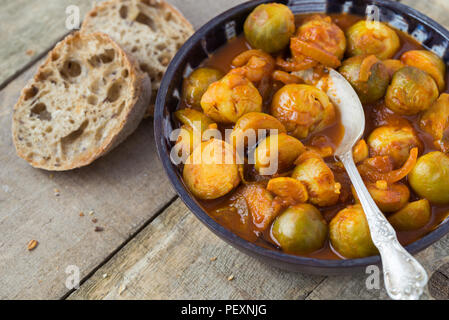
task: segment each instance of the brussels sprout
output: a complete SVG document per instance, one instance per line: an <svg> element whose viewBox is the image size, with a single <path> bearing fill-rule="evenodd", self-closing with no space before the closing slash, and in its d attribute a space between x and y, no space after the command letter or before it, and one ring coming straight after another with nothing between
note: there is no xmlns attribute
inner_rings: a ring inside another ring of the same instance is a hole
<svg viewBox="0 0 449 320"><path fill-rule="evenodd" d="M410 126L399 126L387 125L376 128L369 136L367 140L371 157L378 156L389 156L393 161L394 167L399 167L405 163L409 156L411 149L415 147L422 151L423 145L413 128Z"/></svg>
<svg viewBox="0 0 449 320"><path fill-rule="evenodd" d="M427 199L432 203L437 204L449 204L449 157L443 153L438 151L434 151L424 155L419 158L415 166L408 176L408 180L413 190L420 196Z"/></svg>
<svg viewBox="0 0 449 320"><path fill-rule="evenodd" d="M201 133L210 128L210 126L214 123L211 119L206 116L201 112L194 109L181 109L174 113L175 117L184 125L188 126L197 131Z"/></svg>
<svg viewBox="0 0 449 320"><path fill-rule="evenodd" d="M342 75L349 81L357 93L360 99L363 104L372 103L380 99L384 96L390 81L390 77L387 69L384 64L373 56L357 56L345 60L339 70ZM369 77L366 82L365 79L360 79L361 65L370 58L376 59L377 61L369 65Z"/></svg>
<svg viewBox="0 0 449 320"><path fill-rule="evenodd" d="M282 198L290 199L296 202L305 203L308 199L308 195L306 187L299 181L295 179L288 177L277 177L279 178L270 179L267 186L267 190Z"/></svg>
<svg viewBox="0 0 449 320"><path fill-rule="evenodd" d="M432 52L425 50L413 50L404 53L401 57L401 60L404 64L418 68L426 72L433 77L436 82L438 86L440 91L443 91L445 87L445 80L446 66L442 59Z"/></svg>
<svg viewBox="0 0 449 320"><path fill-rule="evenodd" d="M396 32L385 24L380 22L374 22L362 20L352 26L347 30L346 35L348 43L347 51L350 56L365 55L375 55L382 60L391 58L398 50L400 46L400 40Z"/></svg>
<svg viewBox="0 0 449 320"><path fill-rule="evenodd" d="M232 146L222 140L212 139L203 143L195 148L193 152L189 157L184 167L183 174L183 178L186 185L195 197L202 199L215 199L225 195L235 188L240 182L239 170L235 160L234 153ZM234 159L234 161L229 161L229 159Z"/></svg>
<svg viewBox="0 0 449 320"><path fill-rule="evenodd" d="M331 18L327 16L315 15L305 21L297 30L297 38L303 41L311 44L335 56L340 60L342 59L346 49L346 39L343 31L334 23L333 23Z"/></svg>
<svg viewBox="0 0 449 320"><path fill-rule="evenodd" d="M327 237L328 229L327 225L320 212L313 205L307 204L298 204L298 205L287 208L274 222L271 230L274 239L285 252L296 254L307 254L322 248Z"/></svg>
<svg viewBox="0 0 449 320"><path fill-rule="evenodd" d="M309 196L310 202L318 206L330 206L335 204L338 202L341 185L335 182L334 174L333 173L320 156L313 152L307 151L300 156L296 162L297 165L293 172L292 177L302 182L306 186Z"/></svg>
<svg viewBox="0 0 449 320"><path fill-rule="evenodd" d="M435 82L431 76L425 72L417 68L408 66L401 69L394 74L392 81L389 87L388 87L385 101L388 108L401 115L413 115L428 109L434 102L438 98L439 94L438 88Z"/></svg>
<svg viewBox="0 0 449 320"><path fill-rule="evenodd" d="M175 148L177 148L178 156L182 157L183 155L187 155L187 156L191 154L195 148L195 147L201 143L201 137L198 138L200 139L195 139L195 135L196 133L190 126L184 125L182 126L181 126L179 134L176 141Z"/></svg>
<svg viewBox="0 0 449 320"><path fill-rule="evenodd" d="M374 255L378 253L377 249L374 245L372 241L367 220L360 204L349 206L338 213L331 221L329 226L330 238L332 246L339 254L346 258L360 258Z"/></svg>
<svg viewBox="0 0 449 320"><path fill-rule="evenodd" d="M246 201L249 211L252 217L253 224L258 230L262 231L266 230L283 208L280 202L274 201L274 197L267 189L262 186L258 184L248 184L242 188L241 192Z"/></svg>
<svg viewBox="0 0 449 320"><path fill-rule="evenodd" d="M274 3L263 4L256 7L247 18L244 24L244 33L247 40L254 48L262 50L268 53L273 53L284 49L289 43L290 38L294 35L295 27L294 15L288 7L282 4Z"/></svg>
<svg viewBox="0 0 449 320"><path fill-rule="evenodd" d="M305 138L311 133L319 131L332 124L335 120L335 109L328 97L324 92L310 85L296 84L288 84L277 91L272 100L271 110L271 114L279 120L286 128L289 134L299 139Z"/></svg>
<svg viewBox="0 0 449 320"><path fill-rule="evenodd" d="M246 78L239 74L228 74L220 80L211 84L207 90L202 96L201 103L202 108L205 114L215 121L225 123L234 123L244 114L250 112L260 112L262 109L262 98L256 87Z"/></svg>
<svg viewBox="0 0 449 320"><path fill-rule="evenodd" d="M182 98L185 102L188 105L195 108L201 108L201 98L208 88L210 84L214 83L222 78L224 74L220 71L215 69L209 68L198 68L190 74L190 76L184 79L183 83L182 94Z"/></svg>
<svg viewBox="0 0 449 320"><path fill-rule="evenodd" d="M272 135L261 141L254 152L255 168L261 175L272 175L278 172L281 173L292 168L296 159L297 159L299 155L305 151L304 145L297 139L284 133L281 133L277 135ZM274 165L272 160L277 160L277 168L270 168ZM277 150L277 155L269 151ZM274 159L275 156L278 159Z"/></svg>
<svg viewBox="0 0 449 320"><path fill-rule="evenodd" d="M430 221L431 215L431 210L429 202L427 199L422 199L408 204L402 209L388 217L389 221L396 230L401 231L406 231L415 230L423 227Z"/></svg>
<svg viewBox="0 0 449 320"><path fill-rule="evenodd" d="M420 128L424 131L428 133L433 137L435 145L441 149L445 153L449 152L449 142L446 131L449 127L449 94L443 93L433 105L427 110L422 114L420 121Z"/></svg>
<svg viewBox="0 0 449 320"><path fill-rule="evenodd" d="M277 130L277 133L285 133L286 129L282 123L271 115L259 112L251 112L245 114L241 117L237 121L230 136L230 140L232 144L239 153L243 152L243 148L245 145L245 139L247 139L246 144L248 148L253 146L256 143L257 133L258 130ZM253 141L249 141L251 136Z"/></svg>
<svg viewBox="0 0 449 320"><path fill-rule="evenodd" d="M386 213L398 211L406 205L408 201L410 196L410 192L407 186L401 183L388 184L384 181L379 181L376 183L369 183L367 186L369 192L381 211Z"/></svg>

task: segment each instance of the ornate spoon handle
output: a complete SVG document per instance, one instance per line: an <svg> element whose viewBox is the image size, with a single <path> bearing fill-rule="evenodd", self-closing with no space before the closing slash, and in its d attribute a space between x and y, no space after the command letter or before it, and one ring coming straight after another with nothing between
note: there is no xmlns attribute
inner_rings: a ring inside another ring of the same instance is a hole
<svg viewBox="0 0 449 320"><path fill-rule="evenodd" d="M350 151L341 156L340 159L343 163L356 191L366 216L373 242L378 249L380 253L382 261L385 285L388 295L393 299L409 300L414 299L419 299L428 280L427 274L421 264L406 251L397 240L396 232L378 208L368 191L358 171L353 159L352 152Z"/></svg>

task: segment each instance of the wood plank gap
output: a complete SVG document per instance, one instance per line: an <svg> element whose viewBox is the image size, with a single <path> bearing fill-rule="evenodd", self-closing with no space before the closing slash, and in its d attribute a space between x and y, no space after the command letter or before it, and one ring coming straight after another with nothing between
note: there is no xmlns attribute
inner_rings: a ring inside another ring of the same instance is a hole
<svg viewBox="0 0 449 320"><path fill-rule="evenodd" d="M79 285L80 287L98 271L102 267L118 253L131 241L149 225L160 215L174 203L178 198L177 194L176 196L172 198L153 216L147 221L128 238L113 251L99 264L93 269L81 280ZM72 289L65 293L59 300L65 300L73 293L78 289Z"/></svg>
<svg viewBox="0 0 449 320"><path fill-rule="evenodd" d="M20 69L14 73L14 74L7 78L4 82L0 84L0 91L4 89L6 87L12 82L19 77L36 63L48 54L48 52L52 50L56 44L62 40L68 35L73 32L68 32L61 37L57 39L54 43L39 54L37 55L30 61Z"/></svg>

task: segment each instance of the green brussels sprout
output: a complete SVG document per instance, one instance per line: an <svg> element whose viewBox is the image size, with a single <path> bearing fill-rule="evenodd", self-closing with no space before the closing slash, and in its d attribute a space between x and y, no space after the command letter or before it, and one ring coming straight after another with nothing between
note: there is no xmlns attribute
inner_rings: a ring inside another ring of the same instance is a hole
<svg viewBox="0 0 449 320"><path fill-rule="evenodd" d="M326 93L310 85L298 84L288 84L277 91L272 100L271 110L271 114L275 117L286 127L288 134L300 139L306 138L310 133L317 132L332 124L335 120L335 107L330 101Z"/></svg>
<svg viewBox="0 0 449 320"><path fill-rule="evenodd" d="M328 231L328 227L319 210L312 205L305 203L290 207L284 211L281 215L277 217L272 226L271 232L275 240L284 252L298 254L307 254L322 248L327 237Z"/></svg>
<svg viewBox="0 0 449 320"><path fill-rule="evenodd" d="M198 68L189 75L183 82L182 94L182 98L185 102L188 105L195 108L201 108L201 98L208 88L210 84L217 81L221 79L224 75L221 71L215 69L209 68Z"/></svg>
<svg viewBox="0 0 449 320"><path fill-rule="evenodd" d="M402 115L414 115L429 108L439 96L439 91L435 80L426 72L414 67L409 66L401 69L394 74L392 81L387 90L385 101L387 107L396 113Z"/></svg>
<svg viewBox="0 0 449 320"><path fill-rule="evenodd" d="M368 80L360 79L360 73L362 62L368 58L373 56L357 56L345 60L339 70L342 75L349 81L357 93L360 99L363 104L372 103L384 97L386 91L389 84L390 78L388 71L384 64L380 60L370 65L369 73L370 73Z"/></svg>
<svg viewBox="0 0 449 320"><path fill-rule="evenodd" d="M431 152L424 155L419 158L415 166L409 174L408 176L408 180L413 190L420 196L427 199L432 203L437 204L449 204L449 157L439 151Z"/></svg>
<svg viewBox="0 0 449 320"><path fill-rule="evenodd" d="M410 192L407 186L401 183L397 183L388 185L384 180L384 183L380 182L376 183L369 183L367 186L369 192L381 211L386 213L398 211L406 205L408 201L410 196Z"/></svg>
<svg viewBox="0 0 449 320"><path fill-rule="evenodd" d="M294 35L295 29L295 24L294 15L288 7L282 4L276 3L270 3L268 4L262 4L255 8L247 18L244 24L244 33L247 40L254 48L263 50L268 53L273 53L282 50L289 44L290 38Z"/></svg>
<svg viewBox="0 0 449 320"><path fill-rule="evenodd" d="M404 208L388 217L389 221L396 230L401 231L406 231L415 230L423 227L430 221L431 215L431 210L429 202L426 198L421 200L415 201L407 204Z"/></svg>
<svg viewBox="0 0 449 320"><path fill-rule="evenodd" d="M445 87L445 80L446 66L442 59L434 53L430 51L424 50L412 50L404 53L401 57L401 61L406 65L412 66L420 69L426 72L433 77L436 82L438 86L440 91L443 91Z"/></svg>
<svg viewBox="0 0 449 320"><path fill-rule="evenodd" d="M365 55L375 55L382 60L392 58L400 47L400 40L395 31L382 22L370 21L362 20L352 26L347 30L346 34L348 45L347 51L350 56Z"/></svg>
<svg viewBox="0 0 449 320"><path fill-rule="evenodd" d="M346 258L360 258L374 255L378 253L377 249L372 241L368 224L361 205L358 204L350 206L340 211L331 221L329 226L330 238L332 246L339 254Z"/></svg>
<svg viewBox="0 0 449 320"><path fill-rule="evenodd" d="M389 156L393 161L394 167L399 167L405 163L408 158L412 148L417 147L421 152L423 149L423 145L412 126L401 126L387 125L376 128L369 136L367 140L371 157L372 156Z"/></svg>

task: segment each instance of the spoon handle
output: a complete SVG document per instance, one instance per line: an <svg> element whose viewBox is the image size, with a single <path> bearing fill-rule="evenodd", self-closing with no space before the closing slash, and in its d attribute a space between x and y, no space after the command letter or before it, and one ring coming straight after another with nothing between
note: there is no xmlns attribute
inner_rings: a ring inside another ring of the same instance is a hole
<svg viewBox="0 0 449 320"><path fill-rule="evenodd" d="M388 295L393 299L409 300L418 299L422 293L428 279L426 272L419 262L408 253L401 245L397 239L396 232L374 202L359 173L353 159L352 150L341 156L340 159L343 163L359 198L367 219L371 235L373 242L378 249L381 255L385 285Z"/></svg>

